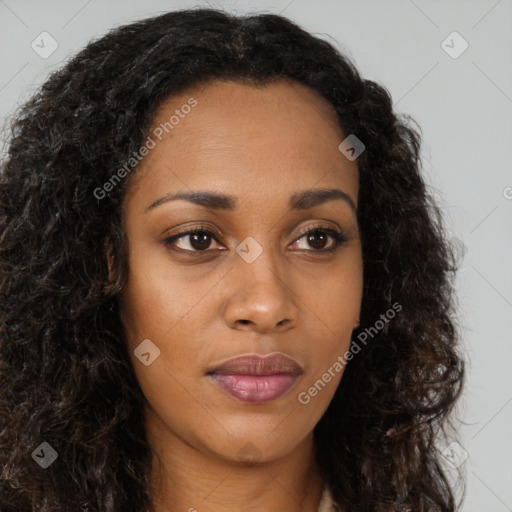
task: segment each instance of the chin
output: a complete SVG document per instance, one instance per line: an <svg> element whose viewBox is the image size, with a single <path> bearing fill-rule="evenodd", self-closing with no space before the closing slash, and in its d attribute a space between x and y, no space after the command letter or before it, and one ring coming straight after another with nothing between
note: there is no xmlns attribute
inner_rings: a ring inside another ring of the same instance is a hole
<svg viewBox="0 0 512 512"><path fill-rule="evenodd" d="M221 458L231 461L243 462L250 465L257 463L270 462L284 457L290 453L302 442L306 439L311 432L300 432L296 431L290 432L290 429L279 428L279 422L267 422L264 426L261 421L256 424L252 421L245 425L240 421L234 435L230 436L226 431L218 432L215 439L210 439L207 445L211 451Z"/></svg>

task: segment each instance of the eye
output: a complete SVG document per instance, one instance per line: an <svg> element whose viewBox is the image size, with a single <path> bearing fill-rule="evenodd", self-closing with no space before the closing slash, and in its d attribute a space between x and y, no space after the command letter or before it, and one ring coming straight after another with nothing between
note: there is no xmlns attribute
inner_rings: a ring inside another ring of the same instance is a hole
<svg viewBox="0 0 512 512"><path fill-rule="evenodd" d="M194 253L209 252L212 240L218 241L214 233L206 227L198 227L176 234L163 240L164 246L170 250L174 250L179 252ZM301 232L299 237L295 240L294 244L298 244L303 239L315 250L311 251L306 248L296 247L296 249L314 252L332 252L348 241L343 232L339 232L334 229L321 226L313 226L306 229ZM326 250L325 246L331 238L331 244ZM184 243L182 247L179 247L176 242Z"/></svg>
<svg viewBox="0 0 512 512"><path fill-rule="evenodd" d="M334 251L342 245L347 242L347 240L343 232L339 232L334 229L321 226L312 226L314 227L309 227L300 233L301 236L296 240L295 244L299 243L300 240L305 239L307 243L316 250L312 252L330 252ZM331 244L326 250L325 246L328 242L329 237L332 241ZM302 249L299 246L298 249Z"/></svg>
<svg viewBox="0 0 512 512"><path fill-rule="evenodd" d="M217 241L214 233L209 228L199 226L193 229L180 233L176 234L163 240L164 246L170 249L185 252L205 252L210 246L212 239ZM188 238L188 242L183 244L184 245L189 247L180 247L176 248L175 242L185 240Z"/></svg>

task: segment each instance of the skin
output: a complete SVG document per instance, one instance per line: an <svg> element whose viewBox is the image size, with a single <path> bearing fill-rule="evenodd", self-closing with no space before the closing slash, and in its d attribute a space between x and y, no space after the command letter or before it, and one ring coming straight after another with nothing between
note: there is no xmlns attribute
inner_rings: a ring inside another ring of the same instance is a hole
<svg viewBox="0 0 512 512"><path fill-rule="evenodd" d="M162 102L154 118L153 128L164 122L193 96L198 104L145 156L130 181L123 207L129 250L129 277L121 296L121 318L137 378L148 403L146 414L147 436L155 454L151 482L154 511L260 511L317 512L323 484L316 462L312 431L331 401L343 372L339 372L306 406L297 399L300 392L307 391L349 347L352 332L359 319L363 280L362 255L356 214L347 201L334 199L304 210L291 210L288 201L293 193L311 189L338 188L358 204L358 161L350 161L337 149L344 137L331 104L303 85L282 80L261 88L233 82L213 81ZM287 394L268 404L249 404L231 396L206 377L206 371L226 360L246 353L266 354L279 351L294 358L304 370ZM234 211L214 210L182 200L164 202L148 210L148 206L168 193L208 190L235 196L239 206ZM343 230L347 239L335 252L323 252L336 242L328 233L316 243L298 230L319 225L326 229ZM160 349L160 355L147 367L132 352L144 339L149 339ZM250 235L264 251L250 264L235 250ZM215 233L195 240L189 234L166 247L161 241L200 224ZM255 462L247 463L240 453L251 453Z"/></svg>

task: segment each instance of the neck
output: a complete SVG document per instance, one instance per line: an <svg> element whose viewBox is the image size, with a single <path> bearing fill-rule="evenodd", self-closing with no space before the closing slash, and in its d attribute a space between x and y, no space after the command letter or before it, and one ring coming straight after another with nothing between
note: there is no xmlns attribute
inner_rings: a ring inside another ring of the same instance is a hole
<svg viewBox="0 0 512 512"><path fill-rule="evenodd" d="M293 451L278 459L249 464L244 462L232 461L186 442L162 424L153 414L149 413L147 417L147 426L148 438L154 453L150 483L152 494L152 512L186 511L191 512L231 512L243 510L249 512L263 511L270 512L302 512L307 511L316 512L319 506L323 488L323 482L316 462L313 435L309 434Z"/></svg>

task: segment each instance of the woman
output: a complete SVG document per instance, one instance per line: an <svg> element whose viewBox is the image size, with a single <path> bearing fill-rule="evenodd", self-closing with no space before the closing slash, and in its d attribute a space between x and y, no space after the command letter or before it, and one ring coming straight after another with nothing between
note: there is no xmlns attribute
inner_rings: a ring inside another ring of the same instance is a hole
<svg viewBox="0 0 512 512"><path fill-rule="evenodd" d="M456 501L433 441L450 426L449 415L460 393L464 375L452 316L454 259L444 238L441 216L420 175L420 135L393 111L390 96L382 86L361 77L352 63L329 44L277 15L236 17L213 9L172 12L118 28L91 44L53 75L21 110L12 126L12 138L1 176L1 230L2 314L0 356L0 502L2 511L284 511L453 511Z"/></svg>

